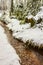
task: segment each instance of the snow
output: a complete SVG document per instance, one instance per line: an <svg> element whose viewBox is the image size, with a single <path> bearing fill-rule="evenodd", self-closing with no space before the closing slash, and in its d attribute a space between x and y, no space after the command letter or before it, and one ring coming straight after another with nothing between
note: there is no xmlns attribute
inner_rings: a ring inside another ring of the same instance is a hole
<svg viewBox="0 0 43 65"><path fill-rule="evenodd" d="M43 6L40 7L41 10L36 14L37 15L33 17L36 21L41 18L42 20L43 18Z"/></svg>
<svg viewBox="0 0 43 65"><path fill-rule="evenodd" d="M16 19L12 19L11 21L13 21L6 26L10 29L8 30L11 30L17 32L17 31L21 31L25 29L30 28L31 25L29 24L31 23L27 24L29 23L23 24L20 25L20 21Z"/></svg>
<svg viewBox="0 0 43 65"><path fill-rule="evenodd" d="M13 48L8 41L7 37L4 30L2 26L0 26L0 65L20 65L19 61L20 59L17 54L15 50L14 48L13 50Z"/></svg>
<svg viewBox="0 0 43 65"><path fill-rule="evenodd" d="M42 7L41 5L40 10L43 10L43 6Z"/></svg>
<svg viewBox="0 0 43 65"><path fill-rule="evenodd" d="M33 42L31 43L35 43L33 44L40 47L40 45L43 45L43 30L42 30L37 27L36 28L32 28L24 30L25 31L14 33L13 31L13 36L18 39L19 39L25 43L28 41L28 42L31 41Z"/></svg>
<svg viewBox="0 0 43 65"><path fill-rule="evenodd" d="M4 12L0 11L0 19L2 17L3 13Z"/></svg>
<svg viewBox="0 0 43 65"><path fill-rule="evenodd" d="M17 25L16 27L16 25L12 27L12 31L19 32L19 31L23 31L25 29L30 28L30 25L28 24L23 24L21 25Z"/></svg>
<svg viewBox="0 0 43 65"><path fill-rule="evenodd" d="M20 22L19 20L15 19L11 19L11 22L6 26L10 29L8 30L12 29L13 26L18 26Z"/></svg>
<svg viewBox="0 0 43 65"><path fill-rule="evenodd" d="M36 20L40 19L38 18L43 18L43 11L40 11L40 13L39 11L35 17Z"/></svg>
<svg viewBox="0 0 43 65"><path fill-rule="evenodd" d="M34 17L31 13L27 13L29 14L25 17L29 19L30 19Z"/></svg>
<svg viewBox="0 0 43 65"><path fill-rule="evenodd" d="M25 44L28 40L28 42L33 42L31 43L34 44L35 46L39 46L40 48L41 44L43 47L43 23L41 24L42 23L36 24L35 23L36 27L34 28L30 28L31 24L30 23L26 23L21 25L19 20L15 19L12 19L5 17L5 23L6 21L10 23L6 23L8 24L7 27L10 28L8 29L12 31L12 36L24 42ZM43 7L40 7L41 10L35 15L37 16L34 16L29 13L28 16L25 16L29 19L31 19L32 18L36 20L35 22L37 23L40 18L43 20ZM30 43L29 43L29 44L30 44Z"/></svg>
<svg viewBox="0 0 43 65"><path fill-rule="evenodd" d="M8 14L6 14L6 13L2 15L1 20L2 20L7 24L11 22L11 20Z"/></svg>
<svg viewBox="0 0 43 65"><path fill-rule="evenodd" d="M21 22L15 19L10 20L13 21L6 26L10 29L9 30L13 31L12 32L12 35L13 37L18 39L24 42L25 44L28 40L28 43L31 44L29 42L32 42L32 44L36 45L34 46L39 46L40 48L41 44L43 47L43 23L36 24L36 27L34 28L30 28L31 24L30 23L26 23L21 25L20 23ZM43 15L41 10L36 16L34 17L37 18L36 21L37 19L38 21L38 17L41 17L41 15L38 16L39 13L40 15L40 12L41 12L42 15ZM31 18L31 17L32 16L28 17Z"/></svg>
<svg viewBox="0 0 43 65"><path fill-rule="evenodd" d="M2 15L2 13L0 13L0 18Z"/></svg>
<svg viewBox="0 0 43 65"><path fill-rule="evenodd" d="M0 10L0 20L3 20L6 24L10 23L11 20L9 16L9 12L8 11L4 11Z"/></svg>
<svg viewBox="0 0 43 65"><path fill-rule="evenodd" d="M10 23L11 21L11 20L8 16L4 15L6 16L3 18L6 24Z"/></svg>

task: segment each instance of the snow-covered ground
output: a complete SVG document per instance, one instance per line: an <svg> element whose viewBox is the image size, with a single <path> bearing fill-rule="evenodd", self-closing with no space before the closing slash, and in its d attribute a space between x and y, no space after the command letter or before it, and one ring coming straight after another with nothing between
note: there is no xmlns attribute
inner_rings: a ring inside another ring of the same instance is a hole
<svg viewBox="0 0 43 65"><path fill-rule="evenodd" d="M39 8L42 9L38 12L36 16L34 16L30 14L28 14L27 18L28 16L28 19L34 18L36 21L35 22L37 23L38 22L37 19L38 21L41 17L42 21L42 23L37 24L35 24L36 27L35 28L31 28L31 23L26 23L21 25L19 20L15 19L10 19L6 14L4 18L5 18L4 21L5 19L5 23L7 23L7 26L9 29L10 30L13 32L12 35L14 37L21 40L26 43L27 41L32 42L33 45L33 42L35 46L40 46L38 47L43 46L43 6Z"/></svg>
<svg viewBox="0 0 43 65"><path fill-rule="evenodd" d="M41 19L39 18L43 19L43 5L42 7L41 5L40 10L36 15L34 18L36 20Z"/></svg>
<svg viewBox="0 0 43 65"><path fill-rule="evenodd" d="M35 28L30 28L31 24L30 23L22 24L22 25L19 23L20 21L14 19L10 21L13 21L6 26L10 29L8 30L12 30L13 34L12 32L12 36L24 42L25 44L28 40L29 44L31 43L29 42L33 42L31 44L34 44L36 46L40 46L38 47L43 46L43 22L38 24L37 23ZM43 14L42 13L42 15L43 15ZM41 15L40 14L40 16L41 16ZM37 20L37 19L36 18L36 20Z"/></svg>
<svg viewBox="0 0 43 65"><path fill-rule="evenodd" d="M12 36L24 42L25 44L28 40L29 43L31 41L33 45L33 42L35 46L39 46L39 48L42 44L43 46L43 23L37 24L35 25L38 26L34 28L30 28L30 24L26 23L27 24L23 24L21 25L18 21L18 20L13 19L13 22L10 23L6 26L10 29L8 30L12 30L13 34L12 32ZM14 23L14 21L15 21L15 22Z"/></svg>
<svg viewBox="0 0 43 65"><path fill-rule="evenodd" d="M43 46L43 30L42 30L37 27L36 28L32 28L24 30L21 32L14 33L13 31L13 36L18 39L19 39L25 43L28 41L28 42L32 42L33 45L33 42L35 46L39 46L39 48L42 44Z"/></svg>
<svg viewBox="0 0 43 65"><path fill-rule="evenodd" d="M16 53L15 49L13 49L13 48L8 41L7 37L4 30L2 26L0 26L0 65L20 65L19 60L20 62L20 59Z"/></svg>
<svg viewBox="0 0 43 65"><path fill-rule="evenodd" d="M40 10L34 17L31 13L27 13L29 14L25 17L28 19L29 19L33 18L35 21L35 23L39 22L37 21L40 20L40 17L43 21L43 5L42 7L41 5Z"/></svg>
<svg viewBox="0 0 43 65"><path fill-rule="evenodd" d="M6 26L10 29L8 30L11 30L16 32L23 31L25 29L31 28L29 27L31 26L30 23L28 24L29 23L23 24L20 25L20 21L16 19L12 19L11 21L13 21Z"/></svg>
<svg viewBox="0 0 43 65"><path fill-rule="evenodd" d="M10 15L9 17L9 12L4 10L1 11L0 9L0 20L1 20L7 24L11 22Z"/></svg>

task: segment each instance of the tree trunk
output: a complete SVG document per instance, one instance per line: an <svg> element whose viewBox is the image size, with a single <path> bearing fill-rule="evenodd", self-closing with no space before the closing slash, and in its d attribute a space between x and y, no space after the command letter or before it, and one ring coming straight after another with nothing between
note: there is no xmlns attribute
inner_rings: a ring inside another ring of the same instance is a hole
<svg viewBox="0 0 43 65"><path fill-rule="evenodd" d="M10 16L13 12L13 0L11 0L11 5Z"/></svg>

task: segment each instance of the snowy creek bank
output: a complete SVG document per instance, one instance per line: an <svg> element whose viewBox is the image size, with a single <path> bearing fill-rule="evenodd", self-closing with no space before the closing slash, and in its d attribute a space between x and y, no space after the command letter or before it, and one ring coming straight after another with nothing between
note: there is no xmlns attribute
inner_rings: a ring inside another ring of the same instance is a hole
<svg viewBox="0 0 43 65"><path fill-rule="evenodd" d="M18 20L13 19L12 22L7 25L8 28L10 28L8 29L12 31L12 36L17 39L23 41L25 43L29 42L28 43L29 46L30 44L34 46L36 46L40 47L38 48L43 47L43 23L37 24L35 25L38 27L32 27L31 29L30 25L31 27L30 23L26 23L21 25ZM31 42L32 42L32 43L31 44Z"/></svg>
<svg viewBox="0 0 43 65"><path fill-rule="evenodd" d="M20 62L20 59L15 50L14 48L13 50L13 48L10 44L5 33L5 31L1 25L0 26L0 65L20 65L19 60Z"/></svg>
<svg viewBox="0 0 43 65"><path fill-rule="evenodd" d="M20 21L17 19L12 19L14 18L11 19L7 13L6 15L2 17L2 20L8 25L6 25L9 29L10 30L12 31L12 35L13 37L22 41L25 43L29 42L28 43L29 46L30 44L34 46L39 46L37 47L42 48L43 46L43 7L39 8L42 9L35 15L37 16L29 15L26 17L29 19L33 18L37 21L35 21L35 25L32 27L31 28L31 23L20 24ZM41 17L42 21L41 23L41 20L39 24L38 22ZM37 23L38 23L38 24L37 25Z"/></svg>

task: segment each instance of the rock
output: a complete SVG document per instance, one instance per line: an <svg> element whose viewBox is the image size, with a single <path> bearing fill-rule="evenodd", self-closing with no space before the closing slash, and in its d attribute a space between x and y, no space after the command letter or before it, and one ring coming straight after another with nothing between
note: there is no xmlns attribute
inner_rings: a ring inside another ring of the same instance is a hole
<svg viewBox="0 0 43 65"><path fill-rule="evenodd" d="M42 19L40 17L37 21L37 24L41 23Z"/></svg>
<svg viewBox="0 0 43 65"><path fill-rule="evenodd" d="M35 19L33 17L29 18L26 17L25 20L26 23L31 23L31 26L32 28L35 24Z"/></svg>

